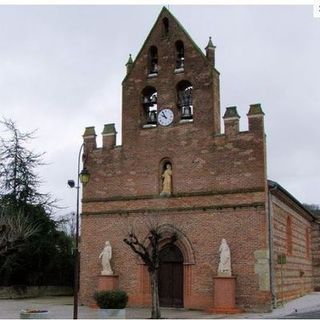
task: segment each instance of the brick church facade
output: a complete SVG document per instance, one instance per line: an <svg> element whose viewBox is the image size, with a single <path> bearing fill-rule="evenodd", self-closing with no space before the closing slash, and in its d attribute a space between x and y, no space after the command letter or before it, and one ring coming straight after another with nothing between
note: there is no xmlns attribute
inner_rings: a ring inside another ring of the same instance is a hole
<svg viewBox="0 0 320 320"><path fill-rule="evenodd" d="M84 164L91 174L90 182L84 187L81 229L80 295L82 304L92 304L101 268L98 258L106 240L110 241L113 250L112 267L119 280L119 288L129 293L129 306L149 306L151 300L149 275L146 267L123 241L132 226L142 238L147 236L150 217L157 220L166 235L161 241L163 255L168 249L168 240L174 231L178 235L169 259L161 272L160 286L168 288L164 294L160 289L160 299L163 305L206 310L212 306L214 299L214 285L213 278L217 272L219 260L219 247L222 239L226 239L231 251L232 273L236 278L236 304L246 310L269 311L277 301L291 299L320 288L320 240L319 221L290 194L277 183L267 180L266 167L266 143L264 127L264 114L259 104L250 105L247 116L248 130L239 132L239 116L235 107L228 107L223 115L224 131L220 128L220 108L219 73L215 67L215 48L210 40L203 54L177 20L167 9L163 8L135 60L129 59L127 65L127 74L123 82L122 111L122 146L116 146L116 130L113 124L106 124L102 133L103 147L97 147L94 127L87 127L84 134ZM164 171L171 167L170 193L164 191Z"/></svg>

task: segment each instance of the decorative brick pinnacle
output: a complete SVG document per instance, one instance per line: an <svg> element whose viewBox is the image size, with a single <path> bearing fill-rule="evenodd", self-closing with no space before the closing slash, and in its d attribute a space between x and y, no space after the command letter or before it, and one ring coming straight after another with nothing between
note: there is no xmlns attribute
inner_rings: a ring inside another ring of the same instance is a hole
<svg viewBox="0 0 320 320"><path fill-rule="evenodd" d="M115 134L117 133L115 129L115 124L113 123L109 124L105 124L104 127L102 134L102 135L106 135Z"/></svg>
<svg viewBox="0 0 320 320"><path fill-rule="evenodd" d="M247 115L248 116L264 115L264 112L262 111L261 104L251 104L250 107L249 111Z"/></svg>
<svg viewBox="0 0 320 320"><path fill-rule="evenodd" d="M93 126L89 127L86 127L85 129L85 133L84 131L83 137L94 136L96 136L95 129L95 127Z"/></svg>
<svg viewBox="0 0 320 320"><path fill-rule="evenodd" d="M210 49L214 49L217 47L213 45L212 40L210 35L208 43L205 49L205 50Z"/></svg>
<svg viewBox="0 0 320 320"><path fill-rule="evenodd" d="M134 64L133 63L132 56L133 55L129 54L129 58L126 64L126 66Z"/></svg>
<svg viewBox="0 0 320 320"><path fill-rule="evenodd" d="M237 118L239 119L240 117L237 111L237 107L235 106L230 106L232 107L227 107L225 113L223 117L224 119L233 118Z"/></svg>

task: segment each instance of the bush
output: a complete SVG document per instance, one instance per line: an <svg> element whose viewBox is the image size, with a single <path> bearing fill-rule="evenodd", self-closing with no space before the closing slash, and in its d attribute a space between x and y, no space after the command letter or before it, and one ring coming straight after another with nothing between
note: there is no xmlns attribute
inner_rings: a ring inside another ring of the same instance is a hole
<svg viewBox="0 0 320 320"><path fill-rule="evenodd" d="M126 292L121 290L110 290L106 291L98 291L94 293L94 298L99 308L104 309L122 309L126 307L128 300L128 296Z"/></svg>

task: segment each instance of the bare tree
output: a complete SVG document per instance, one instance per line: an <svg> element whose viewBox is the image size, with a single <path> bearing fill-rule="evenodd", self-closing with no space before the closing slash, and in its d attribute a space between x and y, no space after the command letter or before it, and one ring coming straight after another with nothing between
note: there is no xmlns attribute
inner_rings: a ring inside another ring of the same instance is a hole
<svg viewBox="0 0 320 320"><path fill-rule="evenodd" d="M19 249L25 242L28 238L35 234L38 230L38 226L30 222L27 217L20 212L18 213L7 214L3 212L0 212L0 256L5 256L9 255Z"/></svg>
<svg viewBox="0 0 320 320"><path fill-rule="evenodd" d="M142 260L147 266L151 281L152 305L151 318L156 319L162 318L161 317L159 298L159 290L158 273L160 261L159 256L160 242L164 236L160 224L150 220L147 224L148 228L148 234L146 238L140 239L137 234L133 227L124 241ZM177 239L177 234L173 232L169 240L173 244Z"/></svg>
<svg viewBox="0 0 320 320"><path fill-rule="evenodd" d="M59 228L59 230L61 230L67 234L72 238L75 238L76 224L76 214L75 212L71 212L69 213L64 215L60 217L57 221Z"/></svg>

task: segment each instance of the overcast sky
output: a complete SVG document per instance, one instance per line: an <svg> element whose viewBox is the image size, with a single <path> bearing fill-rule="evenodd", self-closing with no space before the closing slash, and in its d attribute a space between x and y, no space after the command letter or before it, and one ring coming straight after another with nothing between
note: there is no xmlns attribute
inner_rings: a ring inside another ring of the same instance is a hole
<svg viewBox="0 0 320 320"><path fill-rule="evenodd" d="M44 159L49 165L39 171L45 183L41 186L44 192L51 192L67 208L59 213L74 211L76 204L75 190L69 189L66 183L68 179L76 179L78 151L82 142L82 135L86 126L95 126L99 145L101 145L101 132L105 123L116 123L117 131L121 131L121 82L125 75L125 66L130 52L135 58L161 10L161 6L0 6L0 116L14 120L21 131L37 130L37 137L29 147L37 151L46 151ZM319 188L320 174L319 166L320 152L319 144L320 138L320 19L314 18L312 6L169 6L170 10L182 24L201 49L205 48L210 35L216 47L216 68L221 72L221 110L222 116L226 107L236 105L241 118L241 129L246 130L249 104L261 102L265 115L267 142L268 178L276 181L302 202L320 204Z"/></svg>

